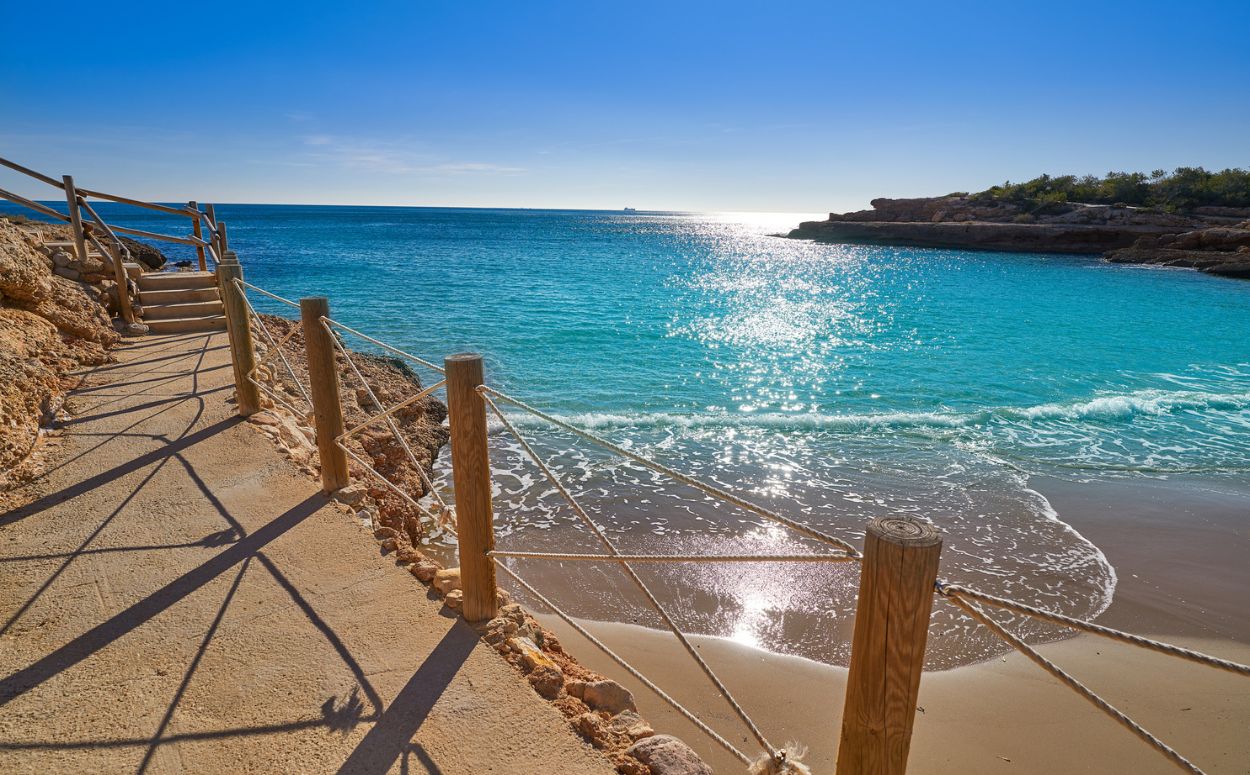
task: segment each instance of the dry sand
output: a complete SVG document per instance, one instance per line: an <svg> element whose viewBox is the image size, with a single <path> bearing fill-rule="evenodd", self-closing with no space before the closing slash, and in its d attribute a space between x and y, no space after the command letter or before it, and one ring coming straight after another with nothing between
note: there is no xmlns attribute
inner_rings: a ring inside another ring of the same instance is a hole
<svg viewBox="0 0 1250 775"><path fill-rule="evenodd" d="M912 775L1063 773L1172 773L1176 768L1113 721L1015 653L976 665L923 675L909 771ZM1250 772L1250 680L1088 636L1042 646L1041 651L1211 774ZM807 759L816 773L833 773L845 685L846 669L748 648L725 639L695 637L701 652L776 745L794 739L811 747ZM588 623L589 630L750 755L757 751L742 726L670 635L630 625ZM568 627L541 617L583 664L620 680L635 692L641 714L659 730L679 735L722 774L744 771L739 763L637 682L621 677L624 672ZM1227 658L1250 663L1250 646L1188 639L1182 643Z"/></svg>

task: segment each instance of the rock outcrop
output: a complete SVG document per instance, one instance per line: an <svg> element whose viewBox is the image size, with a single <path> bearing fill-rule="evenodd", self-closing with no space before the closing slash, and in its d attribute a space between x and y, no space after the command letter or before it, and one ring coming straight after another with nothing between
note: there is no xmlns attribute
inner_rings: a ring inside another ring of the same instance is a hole
<svg viewBox="0 0 1250 775"><path fill-rule="evenodd" d="M83 367L109 361L108 349L119 339L101 302L101 289L55 272L57 265L42 243L50 237L44 230L50 227L0 219L0 475L10 478L20 477L19 464L32 452L41 436L41 430L53 420L65 392L78 382L75 372Z"/></svg>
<svg viewBox="0 0 1250 775"><path fill-rule="evenodd" d="M1220 226L1172 234L1142 237L1128 247L1107 252L1106 257L1110 262L1186 267L1222 276L1250 279L1250 220L1231 226Z"/></svg>
<svg viewBox="0 0 1250 775"><path fill-rule="evenodd" d="M396 486L418 500L430 492L426 482L433 477L433 462L448 439L445 404L430 395L395 412L391 417L405 439L397 440L385 421L379 421L350 436L346 446ZM273 438L296 464L316 475L318 463L311 413L300 388L285 367L288 363L302 385L307 385L307 366L303 333L300 322L266 314L260 316L267 332L276 342L291 337L282 349L286 362L274 356L257 369L260 382L266 386L261 398L266 410L249 419ZM386 531L383 544L388 551L404 551L423 544L451 525L451 515L440 513L435 502L427 507L440 520L434 523L375 476L366 471L358 460L350 459L352 485L335 495L380 532ZM346 425L351 429L423 388L420 378L399 359L355 352L352 359L382 405L376 404L340 351L335 354L342 385L341 397ZM268 338L258 329L252 333L259 358L268 352ZM411 450L419 465L414 465L402 443Z"/></svg>
<svg viewBox="0 0 1250 775"><path fill-rule="evenodd" d="M1085 205L1066 203L1029 204L975 196L951 195L944 197L904 199L873 199L871 210L840 214L832 213L827 221L805 222L789 233L789 237L826 241L1025 252L1098 253L1129 246L1142 237L1176 233L1212 224L1212 218L1117 205Z"/></svg>
<svg viewBox="0 0 1250 775"><path fill-rule="evenodd" d="M872 209L843 214L831 213L827 221L803 222L787 236L822 241L965 249L1105 255L1112 262L1188 267L1223 276L1250 278L1250 221L1242 220L1250 211L1227 207L1201 207L1184 214L1120 205L1085 205L1062 202L1017 202L955 193L946 197L872 200Z"/></svg>

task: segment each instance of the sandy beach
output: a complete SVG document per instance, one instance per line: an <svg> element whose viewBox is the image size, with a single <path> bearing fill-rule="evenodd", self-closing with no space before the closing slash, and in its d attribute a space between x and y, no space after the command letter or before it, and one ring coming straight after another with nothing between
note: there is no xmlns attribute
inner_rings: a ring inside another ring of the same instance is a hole
<svg viewBox="0 0 1250 775"><path fill-rule="evenodd" d="M1243 609L1250 570L1244 562L1250 539L1244 523L1246 488L1226 481L1127 480L1118 482L1078 483L1049 479L1032 482L1068 522L1106 552L1119 578L1113 603L1099 622L1244 663L1250 661L1250 623ZM1005 652L991 660L923 675L909 773L1169 773L1175 766L1019 654ZM1250 680L1086 634L1041 646L1040 651L1209 773L1250 773L1250 737L1244 733L1250 713ZM721 638L697 637L701 652L776 745L794 739L810 748L807 760L816 772L833 772L845 686L846 668L752 648ZM669 634L635 626L587 622L592 632L749 754L756 750L742 726ZM641 712L660 730L682 736L721 774L741 771L741 764L638 683L622 679L636 694ZM541 617L584 664L619 679L625 672L554 616Z"/></svg>

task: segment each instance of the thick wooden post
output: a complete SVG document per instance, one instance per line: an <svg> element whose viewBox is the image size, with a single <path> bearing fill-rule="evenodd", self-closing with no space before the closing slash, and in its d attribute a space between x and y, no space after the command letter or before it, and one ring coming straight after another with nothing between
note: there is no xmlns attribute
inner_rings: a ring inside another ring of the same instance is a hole
<svg viewBox="0 0 1250 775"><path fill-rule="evenodd" d="M907 763L942 540L936 528L913 518L876 518L867 529L837 765L837 775L904 775Z"/></svg>
<svg viewBox="0 0 1250 775"><path fill-rule="evenodd" d="M78 260L86 262L88 252L75 185L72 176L64 175L63 180L71 226L73 233Z"/></svg>
<svg viewBox="0 0 1250 775"><path fill-rule="evenodd" d="M485 402L475 389L483 383L483 364L480 354L465 353L449 356L445 360L453 474L461 579L464 596L462 610L466 621L477 621L494 618L497 613L495 561L486 554L494 549L493 516Z"/></svg>
<svg viewBox="0 0 1250 775"><path fill-rule="evenodd" d="M200 271L207 271L205 247L201 244L196 245L198 261L198 266ZM192 219L193 231L193 236L198 240L202 240L202 232L201 217L197 215ZM189 207L198 211L198 206L196 202L192 201L188 203Z"/></svg>
<svg viewBox="0 0 1250 775"><path fill-rule="evenodd" d="M256 360L249 316L242 290L234 281L243 277L241 266L235 255L229 254L217 267L219 289L227 322L227 330L231 351L231 358L236 388L237 411L240 416L249 416L261 410L259 389L249 376L255 368Z"/></svg>
<svg viewBox="0 0 1250 775"><path fill-rule="evenodd" d="M340 384L335 355L335 347L330 333L321 322L321 318L330 316L329 300L324 297L310 297L299 300L309 373L310 393L314 411L316 438L320 459L323 490L328 494L347 486L349 482L348 458L345 452L337 443L337 439L346 431L340 397Z"/></svg>

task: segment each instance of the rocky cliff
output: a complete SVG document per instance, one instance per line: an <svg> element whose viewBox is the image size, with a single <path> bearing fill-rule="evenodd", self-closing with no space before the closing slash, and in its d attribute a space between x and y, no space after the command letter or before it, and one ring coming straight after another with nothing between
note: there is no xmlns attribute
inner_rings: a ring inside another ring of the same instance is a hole
<svg viewBox="0 0 1250 775"><path fill-rule="evenodd" d="M821 241L1024 252L1104 254L1112 261L1122 263L1144 263L1186 266L1224 275L1250 277L1250 262L1246 250L1250 211L1226 207L1202 207L1183 214L1123 205L1086 205L1063 202L1018 202L973 195L954 194L943 197L902 199L873 199L872 209L843 214L831 213L828 220L805 222L789 233L788 237Z"/></svg>
<svg viewBox="0 0 1250 775"><path fill-rule="evenodd" d="M1105 255L1110 262L1186 267L1218 275L1250 279L1250 219L1233 226L1218 226L1179 233L1141 237L1128 247L1110 251Z"/></svg>
<svg viewBox="0 0 1250 775"><path fill-rule="evenodd" d="M119 339L101 302L100 289L54 272L57 267L49 251L42 247L45 240L69 236L53 233L56 227L0 219L0 480L8 478L35 447L45 426L58 411L63 394L77 382L77 374L83 367L109 361L108 349Z"/></svg>

